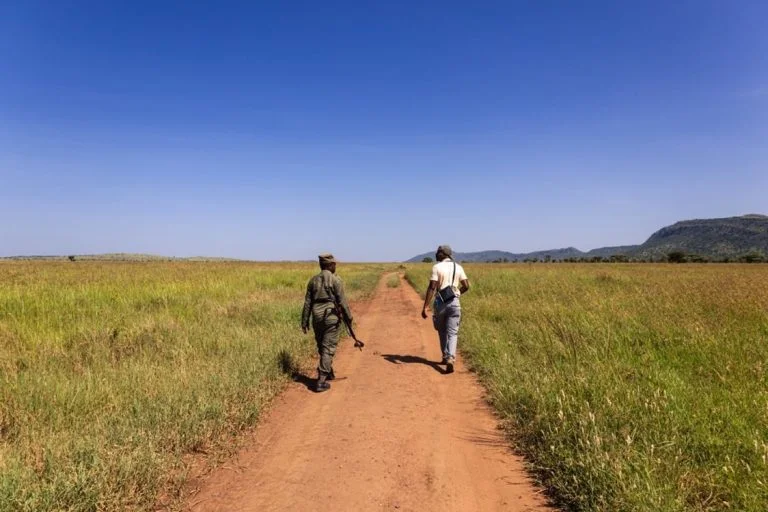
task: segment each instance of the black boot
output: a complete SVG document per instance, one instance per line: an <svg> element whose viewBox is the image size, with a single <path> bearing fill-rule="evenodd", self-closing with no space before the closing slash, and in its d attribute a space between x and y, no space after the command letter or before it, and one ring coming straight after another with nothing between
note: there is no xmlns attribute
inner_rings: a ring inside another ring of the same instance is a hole
<svg viewBox="0 0 768 512"><path fill-rule="evenodd" d="M316 392L320 393L326 391L330 389L330 383L327 382L327 378L324 374L320 374L317 380L316 388Z"/></svg>
<svg viewBox="0 0 768 512"><path fill-rule="evenodd" d="M333 369L332 368L330 372L327 376L327 381L332 381L336 379L335 374Z"/></svg>

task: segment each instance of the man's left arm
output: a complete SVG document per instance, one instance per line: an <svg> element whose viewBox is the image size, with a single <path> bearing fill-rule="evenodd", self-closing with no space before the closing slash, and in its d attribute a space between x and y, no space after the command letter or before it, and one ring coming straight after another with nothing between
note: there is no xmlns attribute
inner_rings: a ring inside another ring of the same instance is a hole
<svg viewBox="0 0 768 512"><path fill-rule="evenodd" d="M460 287L459 287L461 295L462 294L464 294L469 291L470 287L470 283L463 268L461 270L461 274L459 278L460 282Z"/></svg>
<svg viewBox="0 0 768 512"><path fill-rule="evenodd" d="M352 312L349 306L346 298L345 293L343 282L340 278L336 278L334 285L334 291L336 294L336 298L338 302L342 309L342 313L351 324L353 320Z"/></svg>

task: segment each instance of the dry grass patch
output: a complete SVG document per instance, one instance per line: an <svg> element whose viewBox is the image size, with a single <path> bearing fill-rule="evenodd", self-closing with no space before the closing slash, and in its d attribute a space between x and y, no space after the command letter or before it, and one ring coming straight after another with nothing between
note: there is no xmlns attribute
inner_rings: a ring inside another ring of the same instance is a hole
<svg viewBox="0 0 768 512"><path fill-rule="evenodd" d="M667 511L768 510L768 266L760 265L513 264L497 265L467 264L473 290L461 299L464 312L459 346L489 390L495 407L509 420L510 435L557 500L572 510L608 511L629 510ZM411 265L406 276L420 291L425 288L429 265Z"/></svg>
<svg viewBox="0 0 768 512"><path fill-rule="evenodd" d="M94 262L0 262L0 511L93 510L145 510L151 508L162 488L172 494L183 485L183 455L196 451L225 452L229 447L221 443L256 422L263 406L287 382L286 361L301 361L313 352L314 341L299 330L299 317L307 280L317 269L316 265L191 262L112 263ZM352 301L370 294L385 268L379 265L344 265L340 269Z"/></svg>

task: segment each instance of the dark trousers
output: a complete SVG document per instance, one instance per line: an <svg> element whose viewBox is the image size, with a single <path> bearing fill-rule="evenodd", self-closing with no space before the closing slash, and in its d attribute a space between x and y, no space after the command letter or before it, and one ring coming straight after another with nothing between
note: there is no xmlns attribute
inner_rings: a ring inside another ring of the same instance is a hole
<svg viewBox="0 0 768 512"><path fill-rule="evenodd" d="M332 372L333 359L335 355L340 335L340 324L337 316L328 316L322 322L313 323L313 327L319 358L318 373L327 376Z"/></svg>

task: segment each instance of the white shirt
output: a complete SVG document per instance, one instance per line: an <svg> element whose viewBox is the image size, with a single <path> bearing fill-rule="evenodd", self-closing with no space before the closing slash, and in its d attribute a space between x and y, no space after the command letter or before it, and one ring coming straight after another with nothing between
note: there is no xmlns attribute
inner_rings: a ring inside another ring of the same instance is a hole
<svg viewBox="0 0 768 512"><path fill-rule="evenodd" d="M454 263L452 259L447 258L433 266L430 280L438 282L438 291L452 285L457 296L460 296L459 283L463 280L468 280L462 265L455 264L455 276L452 283L451 278L454 274Z"/></svg>

